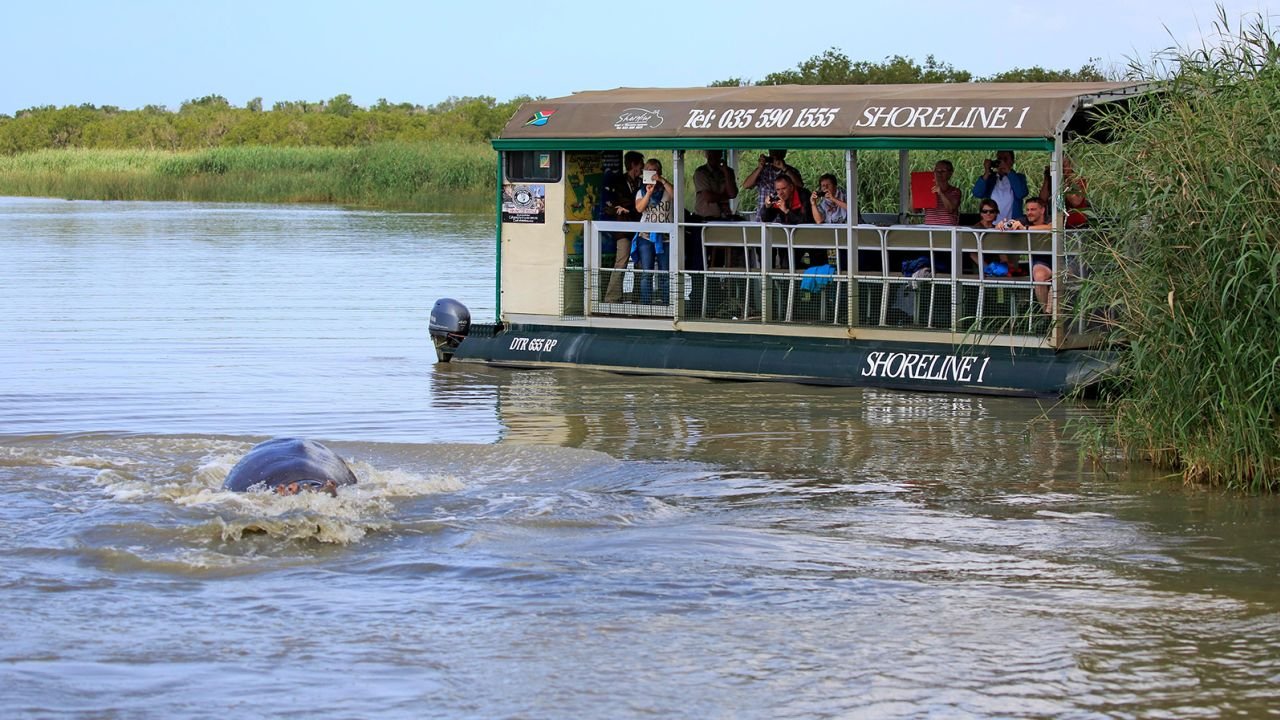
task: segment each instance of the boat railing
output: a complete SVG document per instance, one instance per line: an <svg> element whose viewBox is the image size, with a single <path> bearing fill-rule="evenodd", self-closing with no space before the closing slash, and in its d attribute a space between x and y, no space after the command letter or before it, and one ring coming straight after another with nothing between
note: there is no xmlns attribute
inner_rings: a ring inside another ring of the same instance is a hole
<svg viewBox="0 0 1280 720"><path fill-rule="evenodd" d="M893 329L1048 337L1056 348L1086 344L1082 327L1067 327L1061 309L1079 280L1077 231L991 231L957 227L913 225L785 225L744 222L675 223L663 224L587 222L584 267L566 267L566 274L581 273L566 298L581 288L581 303L565 309L572 315L674 319L678 321L721 322ZM691 262L670 262L668 271L637 269L634 262L604 264L606 251L617 248L617 239L648 232L667 234L669 254ZM1052 268L1051 279L1038 281L1029 274L1034 262L1044 262ZM983 271L1005 267L1027 274L995 275Z"/></svg>
<svg viewBox="0 0 1280 720"><path fill-rule="evenodd" d="M640 234L659 233L668 238L666 248L668 252L679 246L669 241L678 231L677 223L651 223L608 221L584 222L584 268L567 267L565 282L570 291L581 284L583 301L577 308L569 304L576 300L571 291L562 294L570 311L564 314L568 316L578 315L573 310L585 308L585 315L663 318L675 318L680 281L673 270L644 270L637 267L638 263L626 259L632 256L631 248ZM606 267L603 261L607 253L613 255L620 246L628 249L621 267L611 264ZM581 273L581 280L576 282L571 277L576 273Z"/></svg>

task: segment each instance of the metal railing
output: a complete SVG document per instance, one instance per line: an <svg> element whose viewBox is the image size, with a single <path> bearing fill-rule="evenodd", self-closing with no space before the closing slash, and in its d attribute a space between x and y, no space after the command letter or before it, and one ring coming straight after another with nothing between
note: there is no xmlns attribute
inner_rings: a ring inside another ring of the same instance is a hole
<svg viewBox="0 0 1280 720"><path fill-rule="evenodd" d="M789 226L743 222L661 224L590 222L585 223L583 268L565 268L565 316L664 318L680 321L751 322L787 325L906 329L928 331L1021 335L1043 338L1059 324L1053 344L1068 346L1067 334L1084 328L1066 328L1061 311L1076 282L1072 272L1079 268L1077 231L994 231L917 225ZM628 240L641 233L664 233L671 268L639 267L629 253L618 260L618 240ZM984 274L983 269L1002 258L1025 274L998 277ZM1052 270L1048 280L1035 281L1030 274L1038 261Z"/></svg>

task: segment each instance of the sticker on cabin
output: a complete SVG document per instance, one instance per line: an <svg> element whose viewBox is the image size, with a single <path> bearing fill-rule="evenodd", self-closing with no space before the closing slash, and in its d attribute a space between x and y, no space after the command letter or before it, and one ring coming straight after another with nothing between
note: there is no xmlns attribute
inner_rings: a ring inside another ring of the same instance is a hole
<svg viewBox="0 0 1280 720"><path fill-rule="evenodd" d="M545 220L545 185L539 184L504 184L502 196L502 222L510 223L543 224Z"/></svg>
<svg viewBox="0 0 1280 720"><path fill-rule="evenodd" d="M643 108L634 107L625 109L619 116L614 126L616 130L638 130L655 129L661 126L664 120L659 109L652 110Z"/></svg>
<svg viewBox="0 0 1280 720"><path fill-rule="evenodd" d="M536 111L530 119L525 124L525 126L530 126L541 127L546 125L551 117L557 111L552 109L553 110L544 110Z"/></svg>

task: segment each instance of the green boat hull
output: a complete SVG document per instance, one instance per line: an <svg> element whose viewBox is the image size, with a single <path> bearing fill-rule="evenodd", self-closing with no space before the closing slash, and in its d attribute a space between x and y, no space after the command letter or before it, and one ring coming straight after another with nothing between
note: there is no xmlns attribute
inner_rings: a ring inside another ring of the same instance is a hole
<svg viewBox="0 0 1280 720"><path fill-rule="evenodd" d="M895 341L612 328L476 324L453 352L452 360L515 367L583 367L639 374L668 374L712 378L846 386L861 386L923 391L1043 397L1058 397L1096 382L1115 361L1115 350L1066 350L984 345L957 345Z"/></svg>

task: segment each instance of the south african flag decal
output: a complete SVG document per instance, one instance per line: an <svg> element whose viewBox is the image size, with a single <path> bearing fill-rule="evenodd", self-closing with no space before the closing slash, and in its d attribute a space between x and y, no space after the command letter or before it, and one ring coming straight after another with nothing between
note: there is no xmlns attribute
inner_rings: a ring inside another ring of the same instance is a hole
<svg viewBox="0 0 1280 720"><path fill-rule="evenodd" d="M535 112L531 118L525 123L525 126L542 126L546 125L549 119L556 111L554 110L543 110Z"/></svg>

